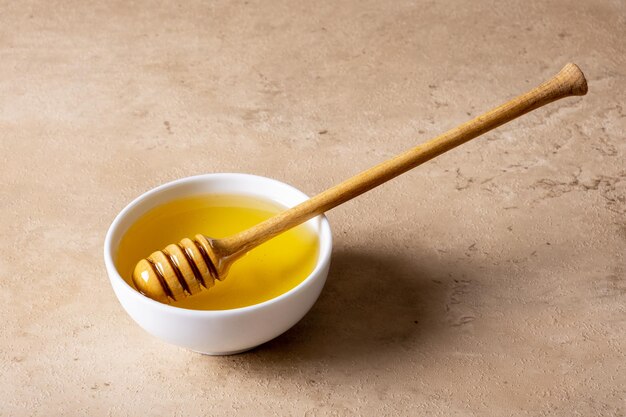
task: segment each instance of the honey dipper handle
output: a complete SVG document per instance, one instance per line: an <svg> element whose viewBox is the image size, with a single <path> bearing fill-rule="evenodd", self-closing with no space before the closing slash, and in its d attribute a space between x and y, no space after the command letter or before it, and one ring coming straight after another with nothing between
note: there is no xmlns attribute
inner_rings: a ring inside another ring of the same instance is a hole
<svg viewBox="0 0 626 417"><path fill-rule="evenodd" d="M395 157L371 168L313 197L308 200L234 236L220 240L220 248L215 248L225 255L240 255L279 234L380 185L397 176L488 131L549 103L570 96L585 95L587 91L587 83L581 70L574 64L568 63L556 76L533 89L489 111Z"/></svg>

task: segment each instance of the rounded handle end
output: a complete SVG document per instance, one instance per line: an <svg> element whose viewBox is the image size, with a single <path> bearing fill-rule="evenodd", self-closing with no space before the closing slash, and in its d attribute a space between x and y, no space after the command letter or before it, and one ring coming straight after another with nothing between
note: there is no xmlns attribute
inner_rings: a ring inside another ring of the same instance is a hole
<svg viewBox="0 0 626 417"><path fill-rule="evenodd" d="M561 82L564 87L568 89L571 95L580 96L587 94L588 88L586 79L582 71L575 63L567 63L557 75L557 77Z"/></svg>

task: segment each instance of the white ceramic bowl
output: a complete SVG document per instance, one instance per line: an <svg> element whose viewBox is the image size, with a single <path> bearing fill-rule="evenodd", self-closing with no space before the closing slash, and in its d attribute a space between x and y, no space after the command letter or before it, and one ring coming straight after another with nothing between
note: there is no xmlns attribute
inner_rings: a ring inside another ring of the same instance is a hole
<svg viewBox="0 0 626 417"><path fill-rule="evenodd" d="M132 318L149 333L170 343L206 354L221 355L237 353L253 348L278 336L298 322L309 310L317 299L325 283L330 263L332 240L330 226L325 216L319 216L307 222L318 234L320 247L317 263L312 273L301 283L290 291L263 303L241 308L216 311L201 311L184 309L163 304L148 298L138 292L123 280L114 263L114 257L123 234L144 213L156 206L172 200L202 194L231 194L258 197L271 200L289 208L309 198L304 193L288 185L269 178L244 174L221 173L203 175L181 179L158 187L141 195L124 208L113 221L106 235L104 246L104 258L107 271L115 293L123 307Z"/></svg>

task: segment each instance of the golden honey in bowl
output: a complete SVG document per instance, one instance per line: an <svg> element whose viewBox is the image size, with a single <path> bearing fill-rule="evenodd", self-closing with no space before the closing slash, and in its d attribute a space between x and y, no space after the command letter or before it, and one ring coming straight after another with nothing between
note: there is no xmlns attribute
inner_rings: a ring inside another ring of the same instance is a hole
<svg viewBox="0 0 626 417"><path fill-rule="evenodd" d="M132 286L132 272L137 262L151 253L183 238L201 234L214 238L224 238L249 228L286 209L273 202L245 196L223 195L203 195L175 200L156 207L146 213L135 222L123 236L117 252L116 265L120 274L128 284ZM172 306L198 310L225 310L253 305L275 298L300 284L313 270L317 261L319 246L317 235L308 225L304 224L279 235L252 250L234 263L224 281L216 281L214 286L195 295L171 302Z"/></svg>

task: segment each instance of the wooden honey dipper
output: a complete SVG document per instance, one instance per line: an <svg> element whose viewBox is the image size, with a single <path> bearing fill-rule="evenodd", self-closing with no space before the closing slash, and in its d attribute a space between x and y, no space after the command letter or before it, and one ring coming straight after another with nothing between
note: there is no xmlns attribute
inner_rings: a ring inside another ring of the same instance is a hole
<svg viewBox="0 0 626 417"><path fill-rule="evenodd" d="M569 62L556 76L533 89L431 140L367 170L247 230L223 239L212 239L197 234L193 240L185 238L177 244L170 244L164 250L155 252L138 262L133 273L133 282L140 292L153 299L168 303L170 298L177 300L196 293L212 286L215 279L224 280L233 262L252 249L272 238L365 192L370 190L403 173L486 132L551 102L570 96L581 96L587 94L587 85L584 75L576 65Z"/></svg>

